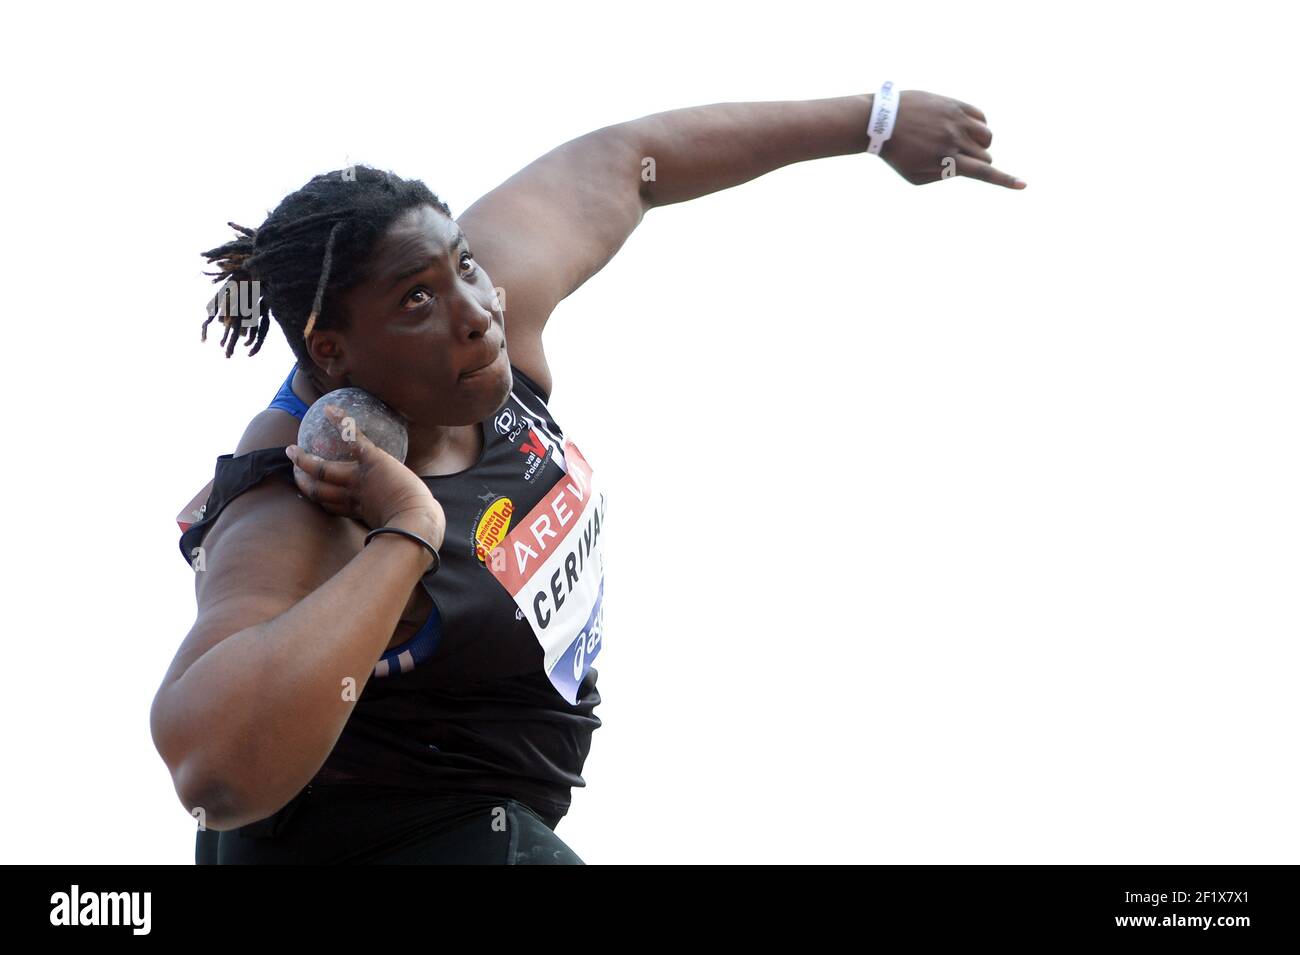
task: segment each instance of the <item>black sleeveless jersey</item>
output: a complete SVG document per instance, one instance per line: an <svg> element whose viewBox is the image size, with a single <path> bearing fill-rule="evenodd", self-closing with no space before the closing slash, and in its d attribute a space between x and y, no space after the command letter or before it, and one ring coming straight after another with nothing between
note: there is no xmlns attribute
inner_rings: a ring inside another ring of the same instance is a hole
<svg viewBox="0 0 1300 955"><path fill-rule="evenodd" d="M514 384L505 405L480 424L485 442L479 463L457 474L423 477L448 518L439 569L420 580L436 609L415 636L381 655L337 743L313 784L367 783L428 791L507 795L556 821L568 811L572 787L586 786L581 774L599 718L593 712L600 701L593 664L603 641L603 565L601 549L606 497L581 451L563 434L537 384L512 365ZM282 446L217 457L214 482L200 519L185 530L179 543L182 555L193 567L204 535L229 501L269 475L294 487L291 463ZM301 417L307 407L290 389L295 365L272 405Z"/></svg>

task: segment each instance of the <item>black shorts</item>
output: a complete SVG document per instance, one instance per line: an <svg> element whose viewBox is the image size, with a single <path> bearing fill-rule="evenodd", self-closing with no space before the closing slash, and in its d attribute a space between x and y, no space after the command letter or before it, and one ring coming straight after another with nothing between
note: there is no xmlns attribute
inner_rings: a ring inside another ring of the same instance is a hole
<svg viewBox="0 0 1300 955"><path fill-rule="evenodd" d="M311 785L269 818L230 831L198 830L195 864L586 864L553 832L559 818L546 819L518 800L509 797L466 793L429 794L357 784Z"/></svg>

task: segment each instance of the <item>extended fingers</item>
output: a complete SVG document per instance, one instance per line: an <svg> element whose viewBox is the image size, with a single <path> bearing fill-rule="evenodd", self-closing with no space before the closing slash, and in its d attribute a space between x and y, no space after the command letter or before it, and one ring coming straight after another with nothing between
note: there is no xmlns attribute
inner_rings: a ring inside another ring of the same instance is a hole
<svg viewBox="0 0 1300 955"><path fill-rule="evenodd" d="M956 101L960 109L966 114L967 121L962 124L963 154L957 158L957 168L960 175L1015 189L1023 189L1026 184L1012 175L1001 172L992 166L992 156L987 150L991 146L993 135L984 113L972 105Z"/></svg>
<svg viewBox="0 0 1300 955"><path fill-rule="evenodd" d="M1024 189L1026 184L1010 174L1005 173L995 168L988 163L968 155L959 155L956 159L956 163L958 175L981 180L992 184L1014 189Z"/></svg>

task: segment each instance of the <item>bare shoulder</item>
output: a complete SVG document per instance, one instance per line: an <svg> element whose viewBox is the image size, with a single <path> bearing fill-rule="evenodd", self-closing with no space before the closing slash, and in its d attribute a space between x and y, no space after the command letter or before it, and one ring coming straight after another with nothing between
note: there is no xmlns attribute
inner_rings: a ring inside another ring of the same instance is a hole
<svg viewBox="0 0 1300 955"><path fill-rule="evenodd" d="M261 449L275 447L282 447L296 443L300 420L296 416L277 408L268 408L261 411L250 420L234 452L237 456Z"/></svg>

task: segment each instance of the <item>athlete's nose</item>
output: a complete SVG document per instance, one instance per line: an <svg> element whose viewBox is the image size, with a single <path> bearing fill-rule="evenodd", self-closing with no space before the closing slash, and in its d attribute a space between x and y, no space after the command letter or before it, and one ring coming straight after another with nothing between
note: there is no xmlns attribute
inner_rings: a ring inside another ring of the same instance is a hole
<svg viewBox="0 0 1300 955"><path fill-rule="evenodd" d="M480 339L488 335L493 324L494 313L482 305L472 290L464 290L458 297L455 309L460 332L467 340Z"/></svg>

